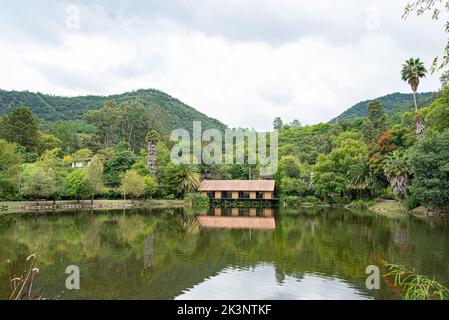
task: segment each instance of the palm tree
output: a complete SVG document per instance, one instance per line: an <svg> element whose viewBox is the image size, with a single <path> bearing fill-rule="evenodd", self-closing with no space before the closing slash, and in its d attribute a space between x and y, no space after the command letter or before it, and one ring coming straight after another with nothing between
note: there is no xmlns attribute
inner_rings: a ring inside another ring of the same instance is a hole
<svg viewBox="0 0 449 320"><path fill-rule="evenodd" d="M405 62L402 67L401 75L403 80L409 83L413 92L415 111L416 109L416 126L415 131L418 136L424 135L424 127L422 118L418 115L418 108L416 94L420 82L420 78L422 78L426 76L427 71L422 61L418 58L411 58Z"/></svg>
<svg viewBox="0 0 449 320"><path fill-rule="evenodd" d="M158 142L160 141L159 135L156 130L151 130L146 137L146 139L148 150L148 158L147 165L149 169L152 176L156 178L156 174L157 166L156 168L157 154L156 147Z"/></svg>
<svg viewBox="0 0 449 320"><path fill-rule="evenodd" d="M394 192L398 195L400 199L404 199L406 191L410 181L409 172L405 157L404 157L396 150L390 155L385 159L384 166L383 170Z"/></svg>
<svg viewBox="0 0 449 320"><path fill-rule="evenodd" d="M180 180L180 184L183 194L198 189L200 182L200 174L198 168L194 166L191 166L183 164L180 168L180 175L179 173Z"/></svg>
<svg viewBox="0 0 449 320"><path fill-rule="evenodd" d="M375 181L374 176L366 160L361 157L355 164L351 166L347 173L350 183L350 187L361 192L365 190L369 190L370 192L374 189Z"/></svg>

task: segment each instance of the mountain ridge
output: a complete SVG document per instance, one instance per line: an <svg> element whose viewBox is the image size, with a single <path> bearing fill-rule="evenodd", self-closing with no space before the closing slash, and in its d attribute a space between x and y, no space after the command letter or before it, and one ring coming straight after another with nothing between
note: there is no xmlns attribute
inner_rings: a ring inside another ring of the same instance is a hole
<svg viewBox="0 0 449 320"><path fill-rule="evenodd" d="M193 121L201 121L204 128L211 128L224 129L228 127L217 119L212 118L164 92L156 89L141 89L123 93L105 96L97 95L73 96L60 96L28 91L9 91L0 89L0 115L6 114L21 106L26 106L30 108L37 117L50 121L65 120L76 120L83 119L84 115L87 111L101 108L104 102L112 99L118 103L122 102L139 103L147 107L154 107L158 108L167 115L164 126L167 130L171 131L178 128L192 129Z"/></svg>
<svg viewBox="0 0 449 320"><path fill-rule="evenodd" d="M413 94L409 93L402 93L396 92L373 99L362 101L350 107L338 116L329 121L329 123L334 123L343 120L352 120L361 117L367 117L367 111L368 103L373 100L379 100L384 105L385 111L389 116L399 113L409 111L414 109ZM418 105L420 109L426 107L432 102L434 92L426 92L417 94Z"/></svg>

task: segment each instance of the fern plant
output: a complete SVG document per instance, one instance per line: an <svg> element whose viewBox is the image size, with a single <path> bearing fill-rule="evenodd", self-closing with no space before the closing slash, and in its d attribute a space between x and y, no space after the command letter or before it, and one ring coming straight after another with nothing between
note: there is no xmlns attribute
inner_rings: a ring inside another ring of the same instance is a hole
<svg viewBox="0 0 449 320"><path fill-rule="evenodd" d="M423 275L417 274L401 265L384 262L384 264L388 271L383 277L390 277L394 279L394 286L400 287L403 293L403 298L406 300L434 300L436 299L445 300L449 299L449 289L434 279L429 278Z"/></svg>

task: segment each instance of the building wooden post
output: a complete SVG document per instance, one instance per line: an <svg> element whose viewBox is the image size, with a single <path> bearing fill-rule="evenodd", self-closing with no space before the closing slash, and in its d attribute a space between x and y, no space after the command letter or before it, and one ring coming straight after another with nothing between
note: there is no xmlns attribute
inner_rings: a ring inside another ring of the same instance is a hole
<svg viewBox="0 0 449 320"><path fill-rule="evenodd" d="M265 208L264 211L264 217L273 217L273 209L271 208Z"/></svg>
<svg viewBox="0 0 449 320"><path fill-rule="evenodd" d="M257 215L257 209L255 208L250 208L250 217L256 217Z"/></svg>
<svg viewBox="0 0 449 320"><path fill-rule="evenodd" d="M272 198L272 192L264 192L264 199L267 200L271 200Z"/></svg>

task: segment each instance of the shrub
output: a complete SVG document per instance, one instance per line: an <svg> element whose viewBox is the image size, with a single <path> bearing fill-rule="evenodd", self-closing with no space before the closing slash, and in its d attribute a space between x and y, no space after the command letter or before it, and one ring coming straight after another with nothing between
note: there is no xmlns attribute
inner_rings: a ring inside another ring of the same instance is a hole
<svg viewBox="0 0 449 320"><path fill-rule="evenodd" d="M184 198L184 200L189 201L190 201L193 207L208 207L210 201L208 197L197 193L187 193Z"/></svg>
<svg viewBox="0 0 449 320"><path fill-rule="evenodd" d="M306 191L307 191L307 187L304 181L300 179L294 178L293 178L286 177L282 178L280 187L282 195L289 196L303 196Z"/></svg>
<svg viewBox="0 0 449 320"><path fill-rule="evenodd" d="M419 207L420 205L421 207L421 203L418 197L415 196L417 195L412 194L408 194L403 204L405 208L409 211L410 211Z"/></svg>
<svg viewBox="0 0 449 320"><path fill-rule="evenodd" d="M313 196L307 196L305 199L306 202L311 204L315 204L319 203L320 200L317 197Z"/></svg>
<svg viewBox="0 0 449 320"><path fill-rule="evenodd" d="M367 200L359 199L351 202L348 206L348 207L352 208L363 209L367 209L372 205L374 204L374 201L370 200Z"/></svg>
<svg viewBox="0 0 449 320"><path fill-rule="evenodd" d="M300 206L301 202L301 198L297 196L285 196L280 198L281 204L285 207L296 207Z"/></svg>

